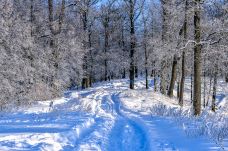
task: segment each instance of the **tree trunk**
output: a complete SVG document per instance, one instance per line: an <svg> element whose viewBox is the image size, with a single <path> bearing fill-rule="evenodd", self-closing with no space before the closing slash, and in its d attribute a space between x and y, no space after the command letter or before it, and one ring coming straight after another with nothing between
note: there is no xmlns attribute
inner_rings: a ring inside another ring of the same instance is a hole
<svg viewBox="0 0 228 151"><path fill-rule="evenodd" d="M181 68L182 72L181 79L180 87L179 104L181 106L183 106L183 99L184 91L185 77L185 51L183 51L182 54L182 70Z"/></svg>
<svg viewBox="0 0 228 151"><path fill-rule="evenodd" d="M58 26L57 30L54 26L54 21L55 23L54 17L55 19L54 14L53 0L48 0L48 9L49 13L48 16L49 22L49 26L52 36L54 35L58 35L61 31L63 22L65 15L65 0L62 0L61 8L60 13L58 17L59 17L58 22Z"/></svg>
<svg viewBox="0 0 228 151"><path fill-rule="evenodd" d="M90 61L91 61L90 65L89 80L89 87L92 87L93 79L94 79L93 76L93 70L94 66L93 68L94 61L92 51L91 47L92 49L92 37L91 39L92 32L91 28L92 24L89 25L88 34L88 40L90 51L89 49Z"/></svg>
<svg viewBox="0 0 228 151"><path fill-rule="evenodd" d="M90 73L89 80L89 87L92 87L93 81L92 73L91 75Z"/></svg>
<svg viewBox="0 0 228 151"><path fill-rule="evenodd" d="M180 83L181 82L177 81L177 96L178 100L180 96Z"/></svg>
<svg viewBox="0 0 228 151"><path fill-rule="evenodd" d="M31 2L30 7L30 17L31 27L31 31L30 34L32 38L33 36L33 26L35 17L34 14L34 6L33 5L34 1L32 0L30 0L30 4Z"/></svg>
<svg viewBox="0 0 228 151"><path fill-rule="evenodd" d="M154 90L156 93L157 89L157 79L155 74L154 76ZM155 72L155 71L154 70L154 72Z"/></svg>
<svg viewBox="0 0 228 151"><path fill-rule="evenodd" d="M138 78L138 68L136 64L135 67L135 78Z"/></svg>
<svg viewBox="0 0 228 151"><path fill-rule="evenodd" d="M156 75L157 77L156 72L156 68L155 70L156 65L156 61L153 61L153 67L152 74L151 74L154 79L154 90L156 93L157 89L157 78Z"/></svg>
<svg viewBox="0 0 228 151"><path fill-rule="evenodd" d="M193 103L193 73L192 72L194 71L191 71L191 103Z"/></svg>
<svg viewBox="0 0 228 151"><path fill-rule="evenodd" d="M177 57L178 56L174 55L172 68L172 72L170 84L168 92L168 95L169 97L173 97L173 92L175 84L175 83L177 76L176 70L177 68Z"/></svg>
<svg viewBox="0 0 228 151"><path fill-rule="evenodd" d="M104 20L105 35L105 40L104 38L105 42L104 51L105 58L104 62L105 70L105 76L104 74L105 78L104 78L106 82L108 79L108 67L107 52L109 44L109 34L108 30L109 26L109 18L107 15Z"/></svg>
<svg viewBox="0 0 228 151"><path fill-rule="evenodd" d="M204 79L204 84L203 89L204 87L203 92L203 105L205 109L206 105L206 72L204 70L204 77L203 75Z"/></svg>
<svg viewBox="0 0 228 151"><path fill-rule="evenodd" d="M212 81L212 76L210 74L210 79L209 90L207 99L206 106L208 106L209 100L211 95L211 91Z"/></svg>
<svg viewBox="0 0 228 151"><path fill-rule="evenodd" d="M147 67L145 67L145 71L146 81L146 89L149 89L148 78L148 71ZM147 64L144 65L147 66Z"/></svg>
<svg viewBox="0 0 228 151"><path fill-rule="evenodd" d="M149 89L148 78L148 59L147 44L147 36L148 38L147 33L148 35L147 31L148 33L146 22L145 16L143 11L143 17L144 31L144 39L143 40L144 50L145 64L144 62L145 68L145 75L146 89Z"/></svg>
<svg viewBox="0 0 228 151"><path fill-rule="evenodd" d="M130 68L129 72L130 84L130 89L134 89L135 75L135 59L134 61L135 57L134 59L135 55L134 57L135 53L135 31L134 16L134 4L133 0L131 0L129 1L130 5L130 37L131 35L130 40L131 38L130 43Z"/></svg>
<svg viewBox="0 0 228 151"><path fill-rule="evenodd" d="M52 58L51 58L53 62L54 69L54 73L52 75L50 79L50 85L57 91L55 92L57 95L58 91L58 88L56 84L54 82L58 75L59 65L59 58L60 54L58 48L58 46L56 44L56 36L61 33L63 21L65 16L65 0L62 0L61 7L61 8L58 18L59 16L58 23L58 28L55 28L54 26L54 22L57 22L53 19L55 18L54 13L53 0L48 0L48 14L49 28L51 32L51 35L50 46L52 50Z"/></svg>
<svg viewBox="0 0 228 151"><path fill-rule="evenodd" d="M31 38L33 38L34 34L34 30L33 29L35 17L34 14L34 1L32 0L30 0L30 22L31 26L30 33ZM27 57L30 62L31 67L34 68L35 68L34 63L34 56L32 52L33 50L31 47L28 52ZM29 82L30 85L34 84L34 83L36 79L34 71L30 71L30 75L31 79L30 77ZM31 42L34 44L34 43L32 40Z"/></svg>
<svg viewBox="0 0 228 151"><path fill-rule="evenodd" d="M183 106L184 89L185 79L185 54L186 48L184 51L183 49L182 56L182 63L181 74L182 72L181 77L180 89L179 98L179 105L182 106ZM188 23L188 17L187 19L188 15L187 17L188 11L188 0L186 0L185 3L185 12L184 27L184 43L185 45L187 41L187 37Z"/></svg>
<svg viewBox="0 0 228 151"><path fill-rule="evenodd" d="M89 87L89 78L87 77L83 77L82 80L82 89L85 89ZM85 68L84 67L84 69L85 69Z"/></svg>
<svg viewBox="0 0 228 151"><path fill-rule="evenodd" d="M226 83L228 83L228 73L226 73L225 78Z"/></svg>
<svg viewBox="0 0 228 151"><path fill-rule="evenodd" d="M83 63L83 72L82 85L82 89L85 89L89 87L89 79L87 71L88 69L87 61L87 57L85 55L83 59L84 60Z"/></svg>
<svg viewBox="0 0 228 151"><path fill-rule="evenodd" d="M194 111L194 115L200 115L201 111L201 43L200 45L201 39L201 33L200 16L200 11L201 11L200 7L201 3L200 5L201 0L195 0L194 17L194 28L195 32L194 37L195 41L194 50L194 99L193 103Z"/></svg>
<svg viewBox="0 0 228 151"><path fill-rule="evenodd" d="M125 51L125 46L124 33L124 27L122 27L121 34L121 42L122 46L121 44L122 48L123 56L124 56L126 52ZM126 77L126 70L124 66L123 69L122 78L125 79ZM123 62L125 61L124 59Z"/></svg>
<svg viewBox="0 0 228 151"><path fill-rule="evenodd" d="M105 78L104 78L106 82L108 80L108 76L107 67L107 60L106 58L104 62L105 68Z"/></svg>
<svg viewBox="0 0 228 151"><path fill-rule="evenodd" d="M168 1L163 1L165 0L161 1L162 3L162 21L163 19L162 28L162 41L163 45L166 45L169 36L168 35L168 23L169 25L168 21L169 15L168 15L169 13L167 9L167 7ZM161 62L160 79L160 90L163 95L166 95L166 86L167 88L166 79L167 72L166 74L167 62L167 58L163 58L163 60Z"/></svg>
<svg viewBox="0 0 228 151"><path fill-rule="evenodd" d="M53 8L53 0L48 0L48 9L49 13L48 11L49 15L48 13L49 17L48 15L49 19L49 28L51 32L50 41L50 43L49 43L51 50L52 48L52 54L50 59L50 61L51 59L54 64L54 68L55 66L55 62L56 62L54 58L55 58L54 55L55 57L54 52L55 54L54 50L58 48L55 48L55 41L54 43L55 39L54 41L55 32L53 26L54 15L53 12L54 11ZM54 88L54 81L56 73L49 73L50 75L48 78L48 82L52 88L53 86ZM49 68L51 69L53 67L51 64ZM53 71L56 72L56 69Z"/></svg>
<svg viewBox="0 0 228 151"><path fill-rule="evenodd" d="M214 111L215 113L216 109L216 99L217 85L217 81L218 67L216 62L214 76L213 89L212 102L212 106L211 107L212 111Z"/></svg>
<svg viewBox="0 0 228 151"><path fill-rule="evenodd" d="M126 69L124 67L122 77L124 80L126 77Z"/></svg>
<svg viewBox="0 0 228 151"><path fill-rule="evenodd" d="M161 65L160 81L160 90L163 95L167 94L166 93L166 85L165 72L164 74L166 66L166 61L164 60L162 60Z"/></svg>
<svg viewBox="0 0 228 151"><path fill-rule="evenodd" d="M87 53L85 53L83 60L83 72L82 85L82 89L85 89L89 87L89 83L88 68L88 60ZM88 14L85 10L83 13L82 11L82 15L83 29L86 34L87 32L87 26L88 18ZM84 47L85 52L88 47L88 43L87 40L85 40L83 41Z"/></svg>

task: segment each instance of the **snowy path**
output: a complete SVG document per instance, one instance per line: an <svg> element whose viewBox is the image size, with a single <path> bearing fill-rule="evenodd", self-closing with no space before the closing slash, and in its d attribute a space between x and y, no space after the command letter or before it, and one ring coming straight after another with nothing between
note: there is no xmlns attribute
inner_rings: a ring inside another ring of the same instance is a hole
<svg viewBox="0 0 228 151"><path fill-rule="evenodd" d="M49 151L57 151L61 150L68 151L125 151L209 151L218 150L215 144L205 138L200 137L194 138L190 138L185 135L183 130L175 125L172 121L167 118L152 116L149 114L141 114L130 109L132 107L127 106L123 102L121 94L126 91L130 91L124 82L112 82L114 83L98 86L87 90L68 93L61 103L54 102L54 108L51 112L41 113L32 113L31 111L27 113L17 113L9 115L2 114L0 120L0 151L14 150ZM86 109L93 112L84 112ZM40 107L35 107L30 110L39 108ZM138 86L140 88L140 82Z"/></svg>
<svg viewBox="0 0 228 151"><path fill-rule="evenodd" d="M151 150L150 147L150 140L148 136L147 137L147 132L143 125L143 124L136 122L138 121L134 119L134 120L124 115L126 114L122 113L121 108L120 101L117 94L113 94L112 97L113 102L115 107L114 106L115 111L117 114L116 121L113 129L112 130L109 138L110 142L108 150L143 150L147 151Z"/></svg>
<svg viewBox="0 0 228 151"><path fill-rule="evenodd" d="M117 88L113 87L110 90L109 86L107 89L101 91L98 89L90 94L92 99L100 100L102 104L101 105L105 112L112 114L114 121L110 122L110 127L103 128L102 132L97 125L95 132L98 136L104 136L101 138L94 138L94 134L92 133L88 135L86 141L83 143L87 144L87 147L82 149L87 150L97 150L94 148L98 148L103 151L168 151L195 151L193 150L201 151L218 150L215 144L210 142L208 139L202 137L194 138L190 138L186 136L184 132L173 123L166 118L158 117L151 117L151 115L142 115L137 112L134 112L126 108L122 105L120 96L121 92L117 86ZM101 146L99 147L93 147L95 146ZM90 143L88 146L88 141Z"/></svg>

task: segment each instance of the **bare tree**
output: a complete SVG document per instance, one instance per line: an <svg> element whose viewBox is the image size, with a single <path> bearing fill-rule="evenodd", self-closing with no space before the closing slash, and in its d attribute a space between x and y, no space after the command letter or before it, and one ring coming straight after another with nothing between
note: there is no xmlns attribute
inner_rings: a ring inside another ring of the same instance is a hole
<svg viewBox="0 0 228 151"><path fill-rule="evenodd" d="M144 1L144 0L139 3L139 1L137 0L125 0L126 5L128 10L128 14L130 25L129 24L130 32L130 67L129 71L130 85L130 89L134 89L135 74L136 68L135 51L136 43L135 26L135 22L138 18L141 13Z"/></svg>
<svg viewBox="0 0 228 151"><path fill-rule="evenodd" d="M56 21L55 18L56 14L54 12L53 0L48 0L48 7L49 13L48 17L49 21L49 28L51 33L50 38L50 46L52 50L52 57L51 59L53 63L54 69L55 67L54 71L55 73L50 78L50 83L53 88L54 86L56 90L58 89L56 85L54 80L57 76L58 75L59 63L59 57L60 55L56 40L56 36L60 34L62 29L63 22L65 14L65 0L62 0L60 13L56 16L58 16L58 18ZM58 93L58 92L59 91L55 92Z"/></svg>
<svg viewBox="0 0 228 151"><path fill-rule="evenodd" d="M181 78L180 89L179 104L181 106L183 106L183 99L184 93L185 77L185 54L186 50L184 49L182 52L182 58L181 73ZM187 37L188 23L188 18L187 20L188 16L187 17L188 13L188 0L185 0L185 9L184 24L183 28L184 36L184 43L185 45L187 41Z"/></svg>
<svg viewBox="0 0 228 151"><path fill-rule="evenodd" d="M201 16L200 10L201 12L201 0L195 0L194 3L195 7L194 8L194 32L195 30L194 36L195 40L194 49L194 98L193 102L194 110L194 115L200 115L201 111L201 57L201 46L202 48L201 39L201 27L200 22Z"/></svg>

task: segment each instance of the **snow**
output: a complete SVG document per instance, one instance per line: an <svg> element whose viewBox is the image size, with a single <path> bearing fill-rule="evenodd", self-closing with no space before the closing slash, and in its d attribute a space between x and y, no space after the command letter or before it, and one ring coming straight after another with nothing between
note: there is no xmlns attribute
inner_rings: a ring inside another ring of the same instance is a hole
<svg viewBox="0 0 228 151"><path fill-rule="evenodd" d="M136 90L128 90L128 80L115 80L108 83L104 82L95 84L95 86L86 90L76 91L67 91L62 98L46 101L38 101L28 108L18 108L15 112L0 113L0 150L6 151L19 150L56 151L69 151L73 150L84 151L194 151L192 150L203 151L228 150L227 102L227 85L222 82L218 95L223 97L217 98L220 109L217 113L212 113L205 109L201 117L195 118L191 116L191 109L190 102L185 102L185 107L180 109L175 98L169 98L153 91L151 86L149 90L144 89L145 85L144 80L140 79L136 81ZM214 138L221 132L220 142ZM209 128L205 128L204 125L212 127L213 131ZM215 122L214 125L209 123ZM186 85L186 89L190 88ZM184 95L189 96L189 94Z"/></svg>

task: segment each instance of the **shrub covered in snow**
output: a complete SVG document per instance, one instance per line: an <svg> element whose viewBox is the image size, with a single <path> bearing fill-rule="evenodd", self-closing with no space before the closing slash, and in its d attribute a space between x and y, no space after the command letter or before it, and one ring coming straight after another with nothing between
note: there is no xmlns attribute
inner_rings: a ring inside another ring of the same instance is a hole
<svg viewBox="0 0 228 151"><path fill-rule="evenodd" d="M161 116L165 116L173 119L178 125L182 126L183 129L188 136L192 137L204 135L208 136L208 137L214 141L222 148L223 148L223 141L228 138L228 117L220 112L216 113L214 113L205 109L201 115L197 117L192 116L193 114L192 109L184 109L177 107L170 107L161 103L157 105L155 105L150 108L151 114L154 115Z"/></svg>

